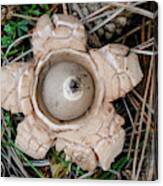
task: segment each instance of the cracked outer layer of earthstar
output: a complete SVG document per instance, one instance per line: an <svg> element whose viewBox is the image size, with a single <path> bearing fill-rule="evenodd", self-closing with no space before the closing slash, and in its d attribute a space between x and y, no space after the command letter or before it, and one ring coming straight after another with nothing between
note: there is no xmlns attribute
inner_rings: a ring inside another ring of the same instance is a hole
<svg viewBox="0 0 163 186"><path fill-rule="evenodd" d="M18 125L17 129L16 144L23 152L36 159L40 159L44 158L49 149L55 145L56 151L65 151L66 158L76 163L84 170L92 171L98 166L104 170L108 169L115 158L122 150L125 139L125 133L122 127L124 123L124 119L116 113L111 102L120 97L122 97L141 81L143 75L140 68L137 55L131 52L128 47L118 44L109 44L99 49L86 49L87 40L84 26L75 17L55 14L51 21L47 15L43 15L39 20L33 33L32 41L34 57L34 62L20 62L7 65L2 67L1 72L1 101L2 107L13 112L22 112L25 116L24 120Z"/></svg>

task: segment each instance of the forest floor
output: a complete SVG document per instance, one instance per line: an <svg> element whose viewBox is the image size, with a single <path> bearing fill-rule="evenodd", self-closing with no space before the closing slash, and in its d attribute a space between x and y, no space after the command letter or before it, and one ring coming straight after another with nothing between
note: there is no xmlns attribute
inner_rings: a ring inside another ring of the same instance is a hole
<svg viewBox="0 0 163 186"><path fill-rule="evenodd" d="M135 180L154 180L158 178L157 167L157 115L158 111L157 94L157 67L158 63L157 46L157 22L158 8L155 2L138 1L130 3L102 3L100 6L99 3L87 4L61 4L27 5L1 6L2 17L1 34L1 64L2 66L12 62L23 61L27 61L33 57L30 41L33 30L38 19L42 14L47 14L51 17L55 13L61 13L73 15L79 18L85 26L88 36L88 47L99 47L103 46L107 43L118 43L127 45L134 52L138 55L143 73L144 77L140 84L124 97L113 102L117 112L125 118L125 123L124 127L126 134L126 141L122 152L112 164L110 170L104 171L100 168L96 168L94 172L88 172L84 171L78 166L70 161L66 161L64 153L60 153L56 152L55 148L51 148L44 160L34 160L23 153L16 147L14 142L16 134L16 128L18 124L24 117L21 113L14 114L2 109L1 114L1 175L7 177L45 177L75 179L104 179L108 180L112 179Z"/></svg>

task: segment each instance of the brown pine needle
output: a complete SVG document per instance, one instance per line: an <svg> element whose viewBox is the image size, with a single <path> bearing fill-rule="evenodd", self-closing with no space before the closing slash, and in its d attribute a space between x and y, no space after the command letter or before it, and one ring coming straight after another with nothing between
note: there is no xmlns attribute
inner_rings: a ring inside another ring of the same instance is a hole
<svg viewBox="0 0 163 186"><path fill-rule="evenodd" d="M12 63L17 61L24 57L30 53L34 52L32 51L34 50L31 49L27 50L27 51L22 53L22 54L11 61L8 63Z"/></svg>
<svg viewBox="0 0 163 186"><path fill-rule="evenodd" d="M24 15L16 13L12 13L12 16L15 17L16 17L28 20L37 21L38 21L39 17L36 17Z"/></svg>
<svg viewBox="0 0 163 186"><path fill-rule="evenodd" d="M132 94L133 92L135 96L142 102L143 102L143 98L142 97L136 90L137 89L133 89L132 92ZM151 108L151 106L147 103L145 104L147 109L153 114L154 114L154 110L155 109Z"/></svg>
<svg viewBox="0 0 163 186"><path fill-rule="evenodd" d="M149 56L153 56L158 54L158 52L156 52L145 50L141 50L133 48L131 48L131 51L137 54L145 55Z"/></svg>
<svg viewBox="0 0 163 186"><path fill-rule="evenodd" d="M129 146L128 153L127 157L128 155L128 158L130 158L132 150L133 143L135 132L136 134L136 124L138 120L139 116L139 114L140 114L138 110L137 110L134 121L133 124L134 122L133 129L131 136Z"/></svg>
<svg viewBox="0 0 163 186"><path fill-rule="evenodd" d="M110 2L110 4L112 4L118 7L122 7L127 10L132 12L133 13L139 14L143 16L147 17L151 19L154 19L154 13L151 12L147 10L141 8L135 7L132 5L127 5L122 3L114 2Z"/></svg>
<svg viewBox="0 0 163 186"><path fill-rule="evenodd" d="M135 148L134 158L133 162L132 173L132 179L135 179L136 177L135 178L136 174L136 169L138 154L138 150L140 141L142 126L143 120L145 109L145 104L147 100L148 93L150 82L152 71L154 63L154 56L151 57L150 65L148 73L147 81L144 94L143 99L141 110L139 122L139 135L137 136Z"/></svg>
<svg viewBox="0 0 163 186"><path fill-rule="evenodd" d="M129 117L130 121L133 127L134 123L133 118L127 104L125 98L122 98L122 100L124 104Z"/></svg>
<svg viewBox="0 0 163 186"><path fill-rule="evenodd" d="M90 14L86 17L84 17L80 20L85 21L86 21L86 20L91 18L95 16L108 9L108 7L109 9L111 5L108 5L104 6L98 10Z"/></svg>
<svg viewBox="0 0 163 186"><path fill-rule="evenodd" d="M138 167L135 179L138 180L142 166L143 160L144 160L144 156L148 140L150 130L152 118L150 117L152 117L150 112L148 112L148 116L149 116L147 121L146 128L146 132L145 134L143 146L141 154L140 159L138 166ZM152 108L153 102L154 86L154 81L153 76L151 82L150 94L150 98L149 103Z"/></svg>
<svg viewBox="0 0 163 186"><path fill-rule="evenodd" d="M13 46L17 44L21 41L32 36L32 34L27 34L25 35L24 35L15 40L7 49L5 55L6 57L7 55Z"/></svg>
<svg viewBox="0 0 163 186"><path fill-rule="evenodd" d="M66 15L68 15L67 7L65 3L62 3L63 13Z"/></svg>
<svg viewBox="0 0 163 186"><path fill-rule="evenodd" d="M115 42L119 42L125 38L129 37L130 36L141 29L142 27L142 25L141 25L139 26L138 26L128 32L122 36L115 40ZM151 23L150 19L149 21L146 22L145 25L146 26L150 25Z"/></svg>
<svg viewBox="0 0 163 186"><path fill-rule="evenodd" d="M124 8L118 8L116 12L109 17L104 20L104 21L97 25L89 31L89 34L92 34L93 33L103 26L109 22L114 18L124 11Z"/></svg>

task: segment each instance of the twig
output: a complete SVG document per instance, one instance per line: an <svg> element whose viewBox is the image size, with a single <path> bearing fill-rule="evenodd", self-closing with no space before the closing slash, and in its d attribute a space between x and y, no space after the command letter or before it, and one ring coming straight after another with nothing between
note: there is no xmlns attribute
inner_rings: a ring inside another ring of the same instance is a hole
<svg viewBox="0 0 163 186"><path fill-rule="evenodd" d="M142 165L144 158L144 156L148 140L149 133L151 125L151 114L150 112L148 113L149 115L146 126L146 132L145 134L143 146L141 154L140 159L138 166L138 167L135 179L138 180L138 179ZM154 87L153 89L154 84L154 80L152 77L151 82L153 83L151 83L150 98L149 103L152 108L153 103L153 99Z"/></svg>
<svg viewBox="0 0 163 186"><path fill-rule="evenodd" d="M93 175L96 171L95 169L95 171L91 171L77 178L80 179L84 179L88 177Z"/></svg>
<svg viewBox="0 0 163 186"><path fill-rule="evenodd" d="M73 4L73 5L75 8L81 19L85 18L84 17L84 16L81 11L79 6L77 5L79 4ZM88 27L89 31L91 29L91 25L87 23L84 24Z"/></svg>
<svg viewBox="0 0 163 186"><path fill-rule="evenodd" d="M97 25L89 31L89 34L91 34L103 26L109 22L118 15L124 11L124 8L118 8L116 12L109 17L107 18L102 22L98 25Z"/></svg>
<svg viewBox="0 0 163 186"><path fill-rule="evenodd" d="M109 5L106 5L92 13L88 15L88 16L83 18L83 19L80 20L84 22L87 20L93 17L94 17L104 11L110 8L111 7L110 3ZM141 2L139 2L133 3L133 7L134 6L144 3L142 0ZM110 13L108 12L113 13L117 10L109 10L106 12ZM105 11L103 14L106 13ZM90 22L89 20L88 22Z"/></svg>
<svg viewBox="0 0 163 186"><path fill-rule="evenodd" d="M134 120L133 124L134 122L133 129L131 136L129 146L128 153L127 157L128 155L128 159L129 159L131 154L132 148L134 137L136 130L136 123L138 119L139 115L139 110L137 110L136 113Z"/></svg>
<svg viewBox="0 0 163 186"><path fill-rule="evenodd" d="M126 137L128 137L132 135L133 134L130 133L126 134ZM146 131L147 130L143 129L142 128L141 133L145 133ZM139 135L139 132L137 131L134 132L135 135ZM137 126L136 123L135 125Z"/></svg>
<svg viewBox="0 0 163 186"><path fill-rule="evenodd" d="M135 13L145 16L151 19L154 19L154 13L150 12L151 11L146 10L136 7L135 7L132 5L128 5L116 2L109 2L112 4L118 7L122 7L127 10L132 12Z"/></svg>
<svg viewBox="0 0 163 186"><path fill-rule="evenodd" d="M142 43L142 45L138 45L134 48L136 49L137 48L141 50L143 50L150 47L154 45L154 41L147 43Z"/></svg>
<svg viewBox="0 0 163 186"><path fill-rule="evenodd" d="M19 176L23 177L26 176L24 177L29 177L28 173L26 171L23 166L23 165L15 151L16 150L12 147L11 146L9 147L6 145L2 147L1 152L2 158L2 162L5 162L5 160L7 161L7 165L5 167L7 170L10 176L14 173L15 175L19 177ZM11 128L7 127L7 126L6 122L4 118L4 114L2 110L2 127L5 131L5 133L7 137L7 140L4 135L3 137L2 135L1 142L5 144L6 143L8 143L11 139ZM14 162L17 166L16 166L12 163L10 162Z"/></svg>
<svg viewBox="0 0 163 186"><path fill-rule="evenodd" d="M22 172L25 177L29 177L29 176L24 168L22 163L16 153L14 148L12 147L10 147L13 154L12 157L16 164L19 168L21 172L21 174Z"/></svg>
<svg viewBox="0 0 163 186"><path fill-rule="evenodd" d="M17 44L21 41L32 36L32 34L27 34L25 35L24 35L15 40L7 49L5 54L5 58L13 46Z"/></svg>
<svg viewBox="0 0 163 186"><path fill-rule="evenodd" d="M134 93L135 96L142 102L143 102L143 99L141 95L134 89L133 88L132 93ZM154 110L155 109L151 108L151 106L147 103L145 104L147 109L153 114L154 114Z"/></svg>
<svg viewBox="0 0 163 186"><path fill-rule="evenodd" d="M39 18L25 15L15 13L11 13L12 16L15 17L21 18L34 21L38 21Z"/></svg>
<svg viewBox="0 0 163 186"><path fill-rule="evenodd" d="M63 13L66 15L68 15L67 7L65 3L62 3Z"/></svg>
<svg viewBox="0 0 163 186"><path fill-rule="evenodd" d="M144 42L136 46L135 48L140 49L141 49L141 50L149 47L154 44L154 37L151 38Z"/></svg>
<svg viewBox="0 0 163 186"><path fill-rule="evenodd" d="M154 172L154 168L155 156L155 144L154 131L152 133L152 137L151 142L152 140L151 144L152 142L151 147L152 145L151 149L152 148L151 152L151 156L150 165L148 170L147 179L148 181L152 181L153 176Z"/></svg>
<svg viewBox="0 0 163 186"><path fill-rule="evenodd" d="M111 5L108 5L104 6L101 8L90 14L86 17L84 17L80 20L82 21L86 21L86 20L91 18L104 11L108 9L108 7L109 9Z"/></svg>
<svg viewBox="0 0 163 186"><path fill-rule="evenodd" d="M126 38L138 31L142 28L142 25L141 25L139 26L138 26L135 28L131 30L122 36L115 40L115 42L119 42L125 38ZM149 25L151 22L152 21L147 21L145 24L145 26Z"/></svg>
<svg viewBox="0 0 163 186"><path fill-rule="evenodd" d="M108 17L109 16L114 12L116 11L114 10L110 11L108 11L101 14L93 17L89 19L85 20L83 20L83 23L89 23L96 20L107 16Z"/></svg>
<svg viewBox="0 0 163 186"><path fill-rule="evenodd" d="M15 62L19 60L33 51L34 50L30 49L28 50L20 55L20 56L17 57L8 63L11 63Z"/></svg>
<svg viewBox="0 0 163 186"><path fill-rule="evenodd" d="M122 98L122 100L124 104L129 117L130 121L132 125L132 127L134 127L134 123L133 118L127 104L125 98Z"/></svg>
<svg viewBox="0 0 163 186"><path fill-rule="evenodd" d="M50 166L50 164L49 160L45 159L46 160L32 160L31 162L35 167L39 167ZM29 164L25 162L24 164L23 162L24 166L31 166Z"/></svg>
<svg viewBox="0 0 163 186"><path fill-rule="evenodd" d="M3 54L4 58L3 63L2 61L2 66L10 63L9 62L9 61L1 49L1 53ZM2 55L1 54L1 56L2 56Z"/></svg>
<svg viewBox="0 0 163 186"><path fill-rule="evenodd" d="M132 4L136 6L138 5L146 3L146 0L143 1L143 0L135 2Z"/></svg>
<svg viewBox="0 0 163 186"><path fill-rule="evenodd" d="M140 106L141 103L138 103L136 99L134 97L130 98L132 97L128 97L131 103L134 107L136 111L137 111ZM144 113L143 122L146 122L148 117L149 116L145 113L147 112ZM150 110L149 109L149 111L150 111ZM152 112L151 113L152 115ZM153 114L154 114L154 113L153 112Z"/></svg>
<svg viewBox="0 0 163 186"><path fill-rule="evenodd" d="M121 177L120 173L112 169L109 169L109 173L110 171L111 173L116 175L119 181L120 179L121 181Z"/></svg>
<svg viewBox="0 0 163 186"><path fill-rule="evenodd" d="M154 56L151 57L150 65L148 73L148 76L145 90L143 99L141 111L140 115L139 124L139 135L137 136L135 150L133 163L132 174L132 179L135 179L136 167L137 160L138 154L138 150L140 139L142 126L144 113L145 111L145 105L147 98L149 88L151 76L153 65L154 61L153 63Z"/></svg>
<svg viewBox="0 0 163 186"><path fill-rule="evenodd" d="M156 52L145 50L140 50L135 48L131 48L130 51L131 51L138 54L146 55L153 56L158 54L158 52Z"/></svg>

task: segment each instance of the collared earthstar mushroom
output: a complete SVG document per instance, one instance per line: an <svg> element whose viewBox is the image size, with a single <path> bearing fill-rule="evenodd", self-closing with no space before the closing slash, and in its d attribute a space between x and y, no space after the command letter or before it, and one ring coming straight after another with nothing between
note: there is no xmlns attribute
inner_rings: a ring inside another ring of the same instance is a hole
<svg viewBox="0 0 163 186"><path fill-rule="evenodd" d="M13 112L22 112L26 118L17 126L16 145L26 154L36 159L40 159L44 158L50 148L54 146L57 151L64 151L67 158L76 163L84 170L93 171L97 166L102 167L103 170L107 170L117 155L121 153L125 139L125 133L122 127L124 123L124 119L115 112L112 102L118 98L122 97L136 86L141 80L143 76L140 67L137 55L130 51L128 47L120 44L109 44L99 49L90 49L86 48L87 39L85 30L83 24L74 17L60 14L54 14L51 22L47 14L40 17L33 33L32 41L34 57L34 62L16 62L2 67L1 72L1 103L2 107Z"/></svg>

